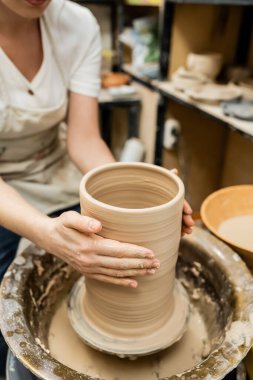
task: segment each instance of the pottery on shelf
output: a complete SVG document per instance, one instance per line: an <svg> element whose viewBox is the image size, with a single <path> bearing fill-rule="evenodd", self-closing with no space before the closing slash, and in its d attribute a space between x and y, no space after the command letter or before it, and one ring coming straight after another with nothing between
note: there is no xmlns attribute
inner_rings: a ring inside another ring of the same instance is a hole
<svg viewBox="0 0 253 380"><path fill-rule="evenodd" d="M130 78L129 75L122 73L111 72L103 74L102 73L101 79L102 87L105 88L117 87L118 86L126 85L130 82Z"/></svg>
<svg viewBox="0 0 253 380"><path fill-rule="evenodd" d="M107 90L110 95L115 99L123 99L127 98L132 97L135 95L137 95L137 91L136 91L135 87L134 87L130 85L123 85L121 86L111 87Z"/></svg>
<svg viewBox="0 0 253 380"><path fill-rule="evenodd" d="M200 73L195 72L188 70L187 70L183 67L179 67L174 73L172 76L171 80L173 87L177 90L181 91L185 91L190 88L191 89L195 87L206 83L210 81L210 79L206 76Z"/></svg>
<svg viewBox="0 0 253 380"><path fill-rule="evenodd" d="M100 220L103 226L100 235L104 237L124 242L132 243L152 249L162 265L153 276L138 277L138 289L126 288L115 285L107 284L88 278L81 278L74 287L70 296L69 315L73 327L84 341L90 345L102 351L124 357L131 357L149 354L168 347L180 338L185 330L188 313L188 302L184 291L175 280L175 270L181 233L181 224L184 195L184 187L182 182L176 175L165 169L157 166L143 163L115 163L99 167L91 171L83 177L80 186L81 213Z"/></svg>
<svg viewBox="0 0 253 380"><path fill-rule="evenodd" d="M186 92L187 96L196 101L201 102L212 104L218 104L223 101L230 100L238 98L242 95L242 90L237 86L232 84L224 85L213 83L201 85L192 89L188 89Z"/></svg>
<svg viewBox="0 0 253 380"><path fill-rule="evenodd" d="M238 119L249 121L253 121L253 100L239 99L236 99L228 101L222 103L221 105L223 112L226 116L234 117Z"/></svg>
<svg viewBox="0 0 253 380"><path fill-rule="evenodd" d="M207 53L199 54L191 52L187 55L186 65L189 70L193 72L200 73L205 75L209 78L213 80L216 78L220 71L222 66L223 61L223 57L222 54L218 53Z"/></svg>

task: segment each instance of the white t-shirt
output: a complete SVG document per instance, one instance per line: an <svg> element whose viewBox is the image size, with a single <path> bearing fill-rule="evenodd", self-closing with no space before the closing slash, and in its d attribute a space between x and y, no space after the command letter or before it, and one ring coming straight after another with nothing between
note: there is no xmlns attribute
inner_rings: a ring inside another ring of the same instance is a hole
<svg viewBox="0 0 253 380"><path fill-rule="evenodd" d="M100 85L100 65L101 49L99 29L98 25L94 17L88 9L67 0L52 0L44 15L48 30L45 30L44 22L40 21L44 57L41 67L31 82L28 81L16 67L0 47L0 69L7 87L8 91L9 102L13 105L18 107L39 108L45 108L54 107L65 94L66 89L81 94L94 97L98 96ZM36 96L31 96L28 92L28 89L32 90ZM0 103L4 101L0 95ZM63 75L65 84L63 83L62 76Z"/></svg>
<svg viewBox="0 0 253 380"><path fill-rule="evenodd" d="M78 203L79 199L78 188L81 175L73 165L67 156L64 141L55 145L55 134L57 127L65 118L67 107L67 101L66 92L71 91L84 95L94 97L98 96L100 85L100 39L99 28L95 19L88 9L67 0L52 0L40 21L43 51L43 61L39 70L30 83L8 57L0 47L0 173L7 182L16 189L32 204L44 212L49 213ZM30 89L35 95L29 94Z"/></svg>
<svg viewBox="0 0 253 380"><path fill-rule="evenodd" d="M100 63L101 49L99 29L98 25L94 17L88 9L67 0L52 0L45 14L55 45L57 54L59 58L64 64L62 68L66 79L69 90L85 95L92 96L97 96L99 91L100 83L99 79L100 75Z"/></svg>

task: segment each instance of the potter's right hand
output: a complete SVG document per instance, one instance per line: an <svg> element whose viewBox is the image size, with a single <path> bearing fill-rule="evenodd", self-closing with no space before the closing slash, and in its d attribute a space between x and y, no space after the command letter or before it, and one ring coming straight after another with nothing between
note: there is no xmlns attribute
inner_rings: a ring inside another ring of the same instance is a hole
<svg viewBox="0 0 253 380"><path fill-rule="evenodd" d="M97 235L102 229L101 222L72 211L68 211L55 218L50 218L47 233L48 235L43 248L62 259L87 277L114 284L135 288L138 284L136 280L130 277L153 274L160 265L159 261L155 259L153 252L146 248L131 244L123 243L113 240L103 238Z"/></svg>

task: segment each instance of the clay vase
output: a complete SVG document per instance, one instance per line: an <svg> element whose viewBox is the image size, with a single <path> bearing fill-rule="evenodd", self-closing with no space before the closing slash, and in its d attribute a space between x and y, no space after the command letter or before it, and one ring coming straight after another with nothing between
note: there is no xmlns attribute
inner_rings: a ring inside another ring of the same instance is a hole
<svg viewBox="0 0 253 380"><path fill-rule="evenodd" d="M69 315L72 325L81 337L90 345L100 350L123 357L145 355L164 349L179 339L185 330L188 311L188 304L185 293L179 285L175 283L175 270L181 233L181 225L184 196L184 187L182 182L176 175L165 169L154 165L139 163L115 163L96 168L84 176L80 185L80 201L82 214L99 219L102 224L101 236L119 241L137 244L152 249L161 264L155 275L147 276L138 278L138 288L134 289L103 283L89 278L80 280L73 289L70 299L69 310Z"/></svg>
<svg viewBox="0 0 253 380"><path fill-rule="evenodd" d="M213 80L215 80L221 69L222 68L223 58L222 54L218 53L205 53L199 54L191 52L192 53L189 53L186 60L186 64L188 69L193 72L200 73L205 75L209 78Z"/></svg>

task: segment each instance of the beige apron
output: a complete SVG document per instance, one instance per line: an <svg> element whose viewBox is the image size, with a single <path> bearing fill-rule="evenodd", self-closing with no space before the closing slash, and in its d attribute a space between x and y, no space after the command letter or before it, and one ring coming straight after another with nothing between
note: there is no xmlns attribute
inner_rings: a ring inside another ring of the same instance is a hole
<svg viewBox="0 0 253 380"><path fill-rule="evenodd" d="M0 95L3 97L5 106L0 112L0 176L8 183L12 186L26 199L36 207L45 213L50 213L56 210L69 207L79 202L78 190L81 174L70 161L67 155L66 148L66 125L64 121L66 117L67 107L67 87L56 55L53 49L53 54L61 75L66 91L64 98L59 101L59 104L52 108L44 109L26 109L12 106L9 101L8 90L0 69ZM46 25L46 28L51 44L52 39Z"/></svg>

